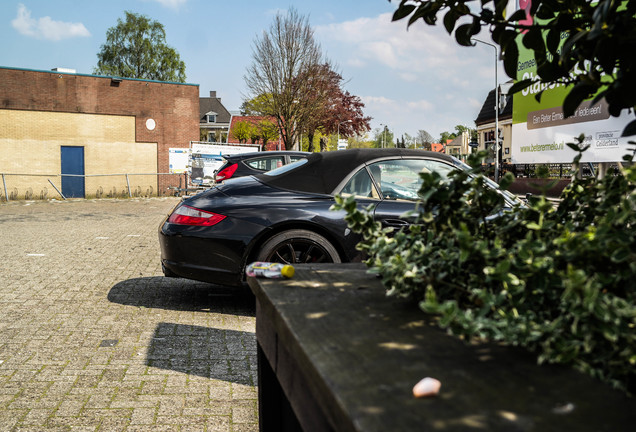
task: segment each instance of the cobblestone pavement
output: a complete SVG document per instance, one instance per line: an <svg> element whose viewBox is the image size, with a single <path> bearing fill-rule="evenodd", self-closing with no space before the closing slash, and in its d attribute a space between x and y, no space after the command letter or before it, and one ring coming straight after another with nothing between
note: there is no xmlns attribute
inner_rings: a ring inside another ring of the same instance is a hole
<svg viewBox="0 0 636 432"><path fill-rule="evenodd" d="M179 279L163 278L160 267L157 229L161 220L179 200L173 197L145 199L44 201L0 203L0 431L258 431L256 379L257 381L254 299L249 292Z"/></svg>

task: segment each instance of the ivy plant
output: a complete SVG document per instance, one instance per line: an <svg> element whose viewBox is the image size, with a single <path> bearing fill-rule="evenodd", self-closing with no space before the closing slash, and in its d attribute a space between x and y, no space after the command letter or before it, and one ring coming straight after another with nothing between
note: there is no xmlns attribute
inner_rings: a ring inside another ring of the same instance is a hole
<svg viewBox="0 0 636 432"><path fill-rule="evenodd" d="M436 173L421 173L423 182L414 216L416 221L410 228L397 231L382 228L373 218L370 208L359 211L353 198L337 197L335 208L345 211L349 227L364 238L357 247L368 255L367 264L381 279L389 295L416 300L423 311L437 317L440 326L465 339L479 338L524 347L537 354L539 363L558 363L570 365L629 393L636 393L636 228L636 169L627 156L624 171L598 179L575 179L564 191L556 207L543 196L530 197L526 205L507 206L501 194L480 171L484 152L470 156L471 170L455 172L445 179ZM499 186L505 190L515 179L508 173ZM569 145L580 153L574 161L577 167L583 150L578 143Z"/></svg>

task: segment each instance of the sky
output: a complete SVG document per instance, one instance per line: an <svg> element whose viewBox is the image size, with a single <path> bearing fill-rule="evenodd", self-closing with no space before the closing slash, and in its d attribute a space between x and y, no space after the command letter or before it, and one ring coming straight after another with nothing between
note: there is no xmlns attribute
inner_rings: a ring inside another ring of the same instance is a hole
<svg viewBox="0 0 636 432"><path fill-rule="evenodd" d="M200 97L206 97L214 90L228 111L236 111L248 96L244 78L247 68L251 65L254 42L269 30L276 13L285 14L291 7L307 18L314 31L315 40L343 78L344 89L359 97L365 105L363 114L372 117L371 126L374 131L386 125L396 138L408 134L414 137L419 130L425 130L436 139L445 131L453 131L456 125L475 127L474 121L488 93L495 85L495 49L479 42L473 47L460 47L441 25L429 26L420 21L407 28L406 20L392 22L391 17L400 2L383 0L233 0L111 0L107 2L91 0L2 0L0 8L0 67L46 70L57 68L75 69L78 74L91 74L97 63L97 55L106 40L106 32L125 16L125 10L144 15L164 25L167 43L177 51L186 65L186 82L199 85ZM499 64L498 83L508 79ZM478 38L491 43L490 35L482 31Z"/></svg>

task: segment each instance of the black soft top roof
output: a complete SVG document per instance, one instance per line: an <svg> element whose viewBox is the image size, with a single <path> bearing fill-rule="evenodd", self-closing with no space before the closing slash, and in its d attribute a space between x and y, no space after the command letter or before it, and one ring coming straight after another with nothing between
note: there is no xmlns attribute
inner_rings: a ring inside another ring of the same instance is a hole
<svg viewBox="0 0 636 432"><path fill-rule="evenodd" d="M307 158L307 162L296 168L278 175L259 174L254 176L264 183L278 188L311 193L329 194L356 168L366 163L383 158L397 158L422 157L443 160L453 165L453 158L447 155L436 152L432 152L421 150L389 148L391 149L354 149L310 154Z"/></svg>

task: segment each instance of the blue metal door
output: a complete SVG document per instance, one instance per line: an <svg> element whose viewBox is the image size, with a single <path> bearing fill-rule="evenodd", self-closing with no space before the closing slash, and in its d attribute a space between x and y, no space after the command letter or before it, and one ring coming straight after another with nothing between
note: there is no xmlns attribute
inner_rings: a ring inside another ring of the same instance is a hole
<svg viewBox="0 0 636 432"><path fill-rule="evenodd" d="M84 177L66 176L64 174L79 175L84 176L84 147L68 146L61 146L61 170L62 178L61 182L62 186L62 194L66 197L85 198L85 186Z"/></svg>

